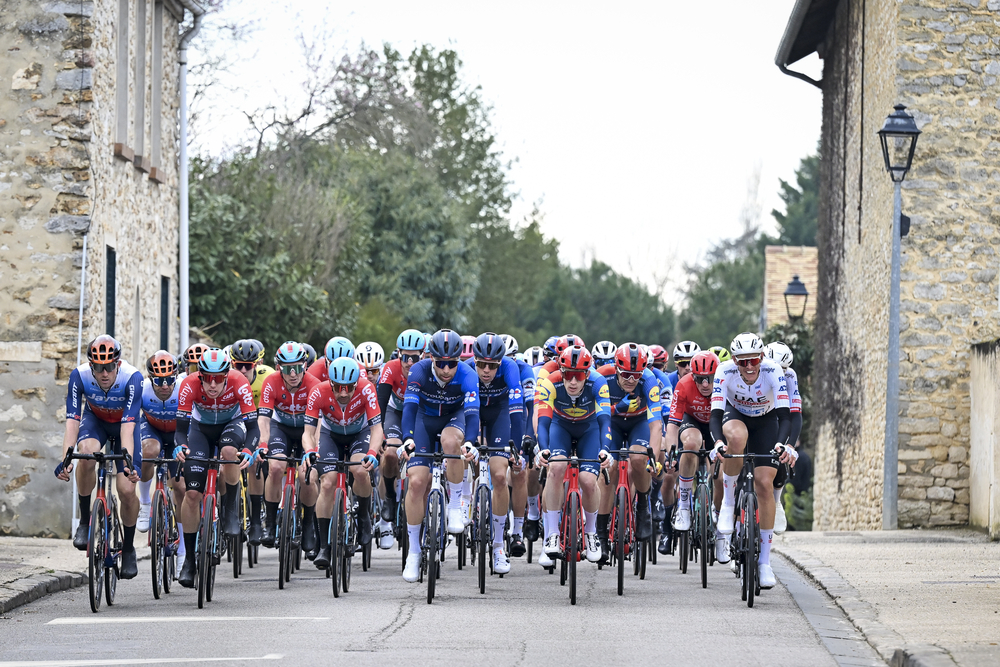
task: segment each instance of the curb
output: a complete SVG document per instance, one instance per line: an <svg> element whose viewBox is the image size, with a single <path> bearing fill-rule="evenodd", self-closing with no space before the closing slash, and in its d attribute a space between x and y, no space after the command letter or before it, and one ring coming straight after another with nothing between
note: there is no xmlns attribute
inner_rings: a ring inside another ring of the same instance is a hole
<svg viewBox="0 0 1000 667"><path fill-rule="evenodd" d="M827 593L878 654L891 667L957 667L957 663L947 651L934 645L909 643L899 634L878 620L878 614L872 605L862 599L857 590L841 577L837 571L817 558L794 549L775 544L773 548Z"/></svg>
<svg viewBox="0 0 1000 667"><path fill-rule="evenodd" d="M49 594L70 589L84 585L88 581L86 573L76 572L55 572L50 574L46 573L32 575L0 586L0 613L7 613L15 608L36 600Z"/></svg>

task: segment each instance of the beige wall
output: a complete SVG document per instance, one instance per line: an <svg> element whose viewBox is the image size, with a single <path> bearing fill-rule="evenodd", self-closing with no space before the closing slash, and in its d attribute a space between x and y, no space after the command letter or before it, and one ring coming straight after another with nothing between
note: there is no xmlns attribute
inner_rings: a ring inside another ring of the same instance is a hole
<svg viewBox="0 0 1000 667"><path fill-rule="evenodd" d="M764 302L765 316L765 329L775 324L787 322L789 318L784 293L793 277L797 275L810 294L806 302L804 320L810 321L814 320L816 311L817 271L818 251L816 247L794 246L766 246L765 251Z"/></svg>
<svg viewBox="0 0 1000 667"><path fill-rule="evenodd" d="M997 341L973 346L970 379L971 411L976 417L971 423L969 456L970 476L970 524L987 530L993 539L1000 538L1000 440L1000 360L997 355Z"/></svg>

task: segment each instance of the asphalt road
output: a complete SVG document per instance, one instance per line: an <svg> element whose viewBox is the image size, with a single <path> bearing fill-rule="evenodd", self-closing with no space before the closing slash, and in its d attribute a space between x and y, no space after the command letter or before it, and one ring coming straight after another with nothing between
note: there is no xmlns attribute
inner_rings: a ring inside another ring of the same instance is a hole
<svg viewBox="0 0 1000 667"><path fill-rule="evenodd" d="M708 589L702 589L696 567L681 575L675 557L661 557L658 566L649 565L644 582L627 572L624 597L617 596L615 573L584 563L579 570L579 601L571 607L567 588L537 565L515 558L511 574L488 579L486 595L479 594L474 570L457 571L453 547L438 584L438 596L432 605L426 604L426 586L402 581L398 551L375 551L371 571L362 573L357 555L350 592L335 600L329 580L308 562L281 591L277 588L277 551L262 549L259 564L234 581L230 567L219 566L214 600L197 610L196 591L178 587L158 601L152 597L148 560L141 562L137 579L119 583L116 603L94 615L89 609L86 586L52 595L18 609L0 621L0 667L16 664L57 665L161 663L266 664L349 664L353 666L418 665L560 665L581 661L692 665L832 666L837 664L784 585L763 593L751 610L740 600L738 582L725 565L710 568Z"/></svg>

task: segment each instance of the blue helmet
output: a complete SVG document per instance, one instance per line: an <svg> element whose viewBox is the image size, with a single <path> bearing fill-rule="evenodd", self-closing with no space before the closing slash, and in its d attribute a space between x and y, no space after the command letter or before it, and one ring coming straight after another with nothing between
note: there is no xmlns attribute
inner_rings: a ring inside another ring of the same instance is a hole
<svg viewBox="0 0 1000 667"><path fill-rule="evenodd" d="M475 341L473 348L473 357L478 360L493 361L499 362L506 355L506 343L500 335L488 332L480 335Z"/></svg>
<svg viewBox="0 0 1000 667"><path fill-rule="evenodd" d="M411 351L422 352L426 346L426 339L424 334L414 329L407 329L398 336L396 343L397 349L404 351Z"/></svg>
<svg viewBox="0 0 1000 667"><path fill-rule="evenodd" d="M463 350L463 344L462 337L455 331L448 329L441 329L432 336L430 344L430 352L432 357L439 359L459 359Z"/></svg>
<svg viewBox="0 0 1000 667"><path fill-rule="evenodd" d="M553 358L557 356L557 351L556 346L559 339L555 336L552 336L547 339L542 347L545 358Z"/></svg>
<svg viewBox="0 0 1000 667"><path fill-rule="evenodd" d="M218 348L213 348L204 352L198 362L198 368L200 372L211 374L219 374L228 373L231 367L231 362L229 356L222 350Z"/></svg>
<svg viewBox="0 0 1000 667"><path fill-rule="evenodd" d="M282 344L278 349L275 354L274 360L276 364L289 364L305 362L307 358L307 353L303 345L297 342L289 341Z"/></svg>
<svg viewBox="0 0 1000 667"><path fill-rule="evenodd" d="M330 339L327 343L325 349L325 356L329 363L338 358L345 357L353 358L355 353L355 348L352 342L346 338L341 336L337 336Z"/></svg>
<svg viewBox="0 0 1000 667"><path fill-rule="evenodd" d="M350 357L340 357L333 360L329 367L329 378L331 383L342 384L353 384L357 382L360 376L360 367L356 360Z"/></svg>

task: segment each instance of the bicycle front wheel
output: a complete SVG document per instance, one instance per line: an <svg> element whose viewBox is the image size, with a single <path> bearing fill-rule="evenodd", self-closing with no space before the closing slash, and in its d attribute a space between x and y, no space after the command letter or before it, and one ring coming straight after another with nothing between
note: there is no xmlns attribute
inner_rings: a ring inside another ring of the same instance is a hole
<svg viewBox="0 0 1000 667"><path fill-rule="evenodd" d="M441 538L443 505L440 493L432 491L428 498L425 537L427 544L427 580L428 584L427 597L427 603L431 604L435 594L436 582L440 565L438 558L438 549Z"/></svg>
<svg viewBox="0 0 1000 667"><path fill-rule="evenodd" d="M709 503L707 485L703 484L699 484L696 491L695 508L695 515L697 528L699 537L701 582L703 588L707 588L707 577L709 554L711 550L708 533L708 522Z"/></svg>
<svg viewBox="0 0 1000 667"><path fill-rule="evenodd" d="M619 488L617 496L614 518L614 555L617 562L617 594L622 597L624 590L625 560L625 550L626 536L625 525L627 521L628 495L626 488ZM636 558L636 554L632 554L632 558Z"/></svg>
<svg viewBox="0 0 1000 667"><path fill-rule="evenodd" d="M106 560L105 577L105 598L108 605L113 606L122 558L123 538L117 503L113 496L109 502L111 513L109 528L109 541L108 550L110 566Z"/></svg>
<svg viewBox="0 0 1000 667"><path fill-rule="evenodd" d="M353 498L349 492L347 507L343 515L341 525L341 537L338 541L344 545L343 550L343 561L341 569L342 573L342 588L345 593L349 591L351 575L352 560L356 545L356 524L352 515L354 502Z"/></svg>
<svg viewBox="0 0 1000 667"><path fill-rule="evenodd" d="M155 491L152 500L150 517L151 521L149 532L151 567L151 576L154 599L160 599L165 579L166 537L165 512L163 494L159 491Z"/></svg>
<svg viewBox="0 0 1000 667"><path fill-rule="evenodd" d="M345 502L343 490L337 489L331 519L330 533L331 555L329 569L333 587L334 597L340 597L341 591L344 543L341 537L343 533L343 509Z"/></svg>
<svg viewBox="0 0 1000 667"><path fill-rule="evenodd" d="M572 606L576 604L577 596L577 562L579 558L581 533L580 526L581 519L580 514L579 495L573 492L570 496L569 511L569 525L570 533L569 537L568 570L567 576L569 583L569 595Z"/></svg>
<svg viewBox="0 0 1000 667"><path fill-rule="evenodd" d="M98 498L92 507L90 520L88 552L88 568L89 596L92 612L97 613L100 607L103 593L105 571L104 567L107 547L105 529L106 510L103 499Z"/></svg>
<svg viewBox="0 0 1000 667"><path fill-rule="evenodd" d="M208 595L209 577L211 566L210 559L215 557L213 551L210 547L212 539L212 525L214 521L216 500L216 496L206 494L204 498L202 518L198 537L197 552L198 584L198 609L203 608Z"/></svg>
<svg viewBox="0 0 1000 667"><path fill-rule="evenodd" d="M477 550L479 559L478 570L479 589L481 594L485 594L486 575L488 552L488 546L491 542L491 506L490 489L482 484L477 491L476 510L477 516L474 524L478 540L474 546Z"/></svg>
<svg viewBox="0 0 1000 667"><path fill-rule="evenodd" d="M291 544L292 539L294 504L294 488L290 484L285 486L281 503L281 516L279 522L278 549L279 553L279 564L278 583L279 589L283 589L285 584L290 578L292 548Z"/></svg>
<svg viewBox="0 0 1000 667"><path fill-rule="evenodd" d="M760 539L757 512L757 498L754 492L744 494L746 501L744 519L746 526L745 535L746 547L745 584L747 592L747 604L749 608L753 607L755 595L759 595L758 569L757 565Z"/></svg>

